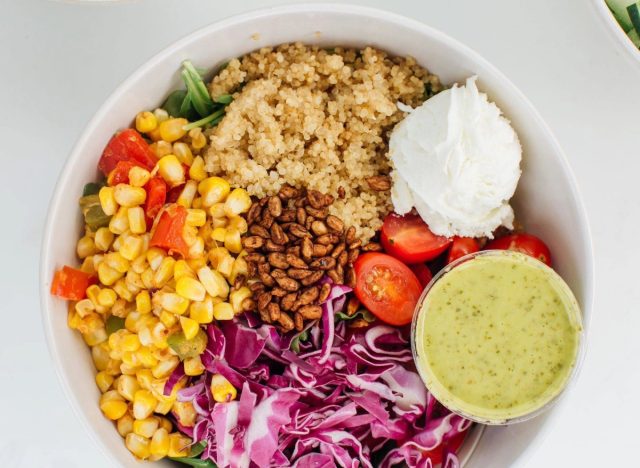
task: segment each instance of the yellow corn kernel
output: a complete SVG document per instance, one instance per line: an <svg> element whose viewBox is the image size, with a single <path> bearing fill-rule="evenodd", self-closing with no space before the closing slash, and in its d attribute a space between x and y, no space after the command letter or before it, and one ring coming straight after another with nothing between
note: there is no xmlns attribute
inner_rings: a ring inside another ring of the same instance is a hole
<svg viewBox="0 0 640 468"><path fill-rule="evenodd" d="M233 253L238 253L242 250L241 237L240 233L238 229L232 228L227 228L225 233L224 244L229 251Z"/></svg>
<svg viewBox="0 0 640 468"><path fill-rule="evenodd" d="M140 389L135 392L133 402L133 415L135 419L140 420L147 418L151 415L157 403L156 399L150 391L145 389Z"/></svg>
<svg viewBox="0 0 640 468"><path fill-rule="evenodd" d="M194 258L189 258L188 257L187 262L190 268L195 271L199 270L199 269L207 264L207 260L205 256L200 256L202 257Z"/></svg>
<svg viewBox="0 0 640 468"><path fill-rule="evenodd" d="M158 139L154 139L154 143L149 146L154 152L158 159L168 154L172 154L172 145L169 143L160 139L158 134Z"/></svg>
<svg viewBox="0 0 640 468"><path fill-rule="evenodd" d="M191 427L195 425L197 414L191 402L182 402L176 401L173 405L173 413L180 424L187 427Z"/></svg>
<svg viewBox="0 0 640 468"><path fill-rule="evenodd" d="M228 224L228 218L224 217L220 218L213 218L211 224L214 229L217 228L226 228Z"/></svg>
<svg viewBox="0 0 640 468"><path fill-rule="evenodd" d="M205 369L204 365L202 363L200 356L195 356L190 358L186 358L183 362L184 366L185 374L189 376L197 376L203 374Z"/></svg>
<svg viewBox="0 0 640 468"><path fill-rule="evenodd" d="M121 361L117 359L109 359L107 366L108 367L104 370L109 374L114 376L119 376L121 373L120 369Z"/></svg>
<svg viewBox="0 0 640 468"><path fill-rule="evenodd" d="M134 433L147 438L151 438L158 428L159 426L159 421L157 417L152 416L141 420L135 420L133 423L133 431Z"/></svg>
<svg viewBox="0 0 640 468"><path fill-rule="evenodd" d="M189 147L186 143L182 142L178 142L173 144L173 152L180 161L182 163L188 166L192 165L194 158L192 153Z"/></svg>
<svg viewBox="0 0 640 468"><path fill-rule="evenodd" d="M176 281L176 292L181 296L192 301L202 301L205 297L206 291L203 285L196 279L188 277L183 277Z"/></svg>
<svg viewBox="0 0 640 468"><path fill-rule="evenodd" d="M80 259L84 259L96 253L96 248L94 240L88 236L82 236L78 241L76 247L76 254Z"/></svg>
<svg viewBox="0 0 640 468"><path fill-rule="evenodd" d="M231 217L239 215L248 211L252 204L251 199L247 191L241 188L236 188L230 193L225 202L225 212L227 216Z"/></svg>
<svg viewBox="0 0 640 468"><path fill-rule="evenodd" d="M180 320L180 324L184 334L185 338L188 340L192 339L199 331L200 327L198 322L190 318L181 315Z"/></svg>
<svg viewBox="0 0 640 468"><path fill-rule="evenodd" d="M81 326L82 322L82 318L76 312L73 304L69 303L68 309L67 322L68 327L72 329L77 329Z"/></svg>
<svg viewBox="0 0 640 468"><path fill-rule="evenodd" d="M248 225L246 219L241 216L234 216L229 219L227 227L229 229L234 229L238 230L241 234L245 234L248 230Z"/></svg>
<svg viewBox="0 0 640 468"><path fill-rule="evenodd" d="M225 221L225 227L228 220L224 211L224 203L220 202L219 203L215 203L208 208L209 215L214 219L224 219Z"/></svg>
<svg viewBox="0 0 640 468"><path fill-rule="evenodd" d="M115 302L110 311L112 315L123 318L126 318L129 313L132 309L131 305L125 300L119 297Z"/></svg>
<svg viewBox="0 0 640 468"><path fill-rule="evenodd" d="M95 366L98 371L104 371L107 367L108 362L110 358L109 355L109 346L107 341L106 341L91 348L91 352L93 361Z"/></svg>
<svg viewBox="0 0 640 468"><path fill-rule="evenodd" d="M217 271L226 277L230 277L233 269L234 261L233 257L231 255L220 258L216 267Z"/></svg>
<svg viewBox="0 0 640 468"><path fill-rule="evenodd" d="M159 268L162 263L163 259L165 258L165 254L163 250L156 247L148 249L146 254L147 260L151 269L155 271Z"/></svg>
<svg viewBox="0 0 640 468"><path fill-rule="evenodd" d="M102 326L98 328L92 329L88 331L82 335L85 342L88 346L94 346L103 342L107 340L108 336L104 327Z"/></svg>
<svg viewBox="0 0 640 468"><path fill-rule="evenodd" d="M136 310L142 314L146 314L151 312L151 301L149 292L146 290L139 292L136 296Z"/></svg>
<svg viewBox="0 0 640 468"><path fill-rule="evenodd" d="M158 362L158 364L151 369L154 377L158 379L168 377L171 373L178 365L180 361L177 356L168 356L165 360Z"/></svg>
<svg viewBox="0 0 640 468"><path fill-rule="evenodd" d="M140 348L136 353L137 360L143 367L151 368L157 365L158 361L153 354L153 353L149 348L145 346Z"/></svg>
<svg viewBox="0 0 640 468"><path fill-rule="evenodd" d="M101 283L107 286L111 286L119 279L124 275L121 273L108 266L104 261L98 266L98 276Z"/></svg>
<svg viewBox="0 0 640 468"><path fill-rule="evenodd" d="M208 294L213 297L221 297L226 298L229 293L229 285L223 276L217 271L211 270L208 266L204 266L197 270L198 278L205 288Z"/></svg>
<svg viewBox="0 0 640 468"><path fill-rule="evenodd" d="M141 237L133 235L128 235L122 242L119 250L119 254L125 259L129 261L133 261L137 259L141 252L143 245L143 241ZM134 208L129 210L129 215L134 210L138 208ZM144 224L144 215L142 212L143 220ZM131 219L130 224L131 226Z"/></svg>
<svg viewBox="0 0 640 468"><path fill-rule="evenodd" d="M151 176L149 171L139 166L135 166L130 169L128 174L129 180L130 185L134 187L142 187L149 181Z"/></svg>
<svg viewBox="0 0 640 468"><path fill-rule="evenodd" d="M119 345L123 351L136 351L140 346L140 342L136 333L130 333L128 334L124 335L120 341Z"/></svg>
<svg viewBox="0 0 640 468"><path fill-rule="evenodd" d="M98 295L98 302L101 306L109 308L112 307L117 299L117 294L113 289L107 288L103 288Z"/></svg>
<svg viewBox="0 0 640 468"><path fill-rule="evenodd" d="M171 143L176 141L183 137L187 132L182 128L189 123L185 118L169 118L159 124L159 130L162 140L166 141Z"/></svg>
<svg viewBox="0 0 640 468"><path fill-rule="evenodd" d="M142 389L149 390L153 380L153 376L150 369L141 369L136 372L136 379ZM135 399L135 394L134 397Z"/></svg>
<svg viewBox="0 0 640 468"><path fill-rule="evenodd" d="M84 259L80 268L81 270L82 271L91 275L95 274L94 261L94 259L95 255L93 256L89 256Z"/></svg>
<svg viewBox="0 0 640 468"><path fill-rule="evenodd" d="M201 226L205 225L207 216L206 211L202 209L188 209L187 212L186 223L191 226L201 227Z"/></svg>
<svg viewBox="0 0 640 468"><path fill-rule="evenodd" d="M114 188L106 186L100 189L98 194L102 210L107 216L111 216L115 214L118 208L118 205L114 193Z"/></svg>
<svg viewBox="0 0 640 468"><path fill-rule="evenodd" d="M97 230L95 234L94 241L95 247L99 250L104 252L109 249L114 239L114 235L107 227L102 227Z"/></svg>
<svg viewBox="0 0 640 468"><path fill-rule="evenodd" d="M114 196L116 201L120 206L129 207L139 206L139 205L143 204L146 199L146 191L141 187L137 187L127 184L117 184L114 188Z"/></svg>
<svg viewBox="0 0 640 468"><path fill-rule="evenodd" d="M167 311L176 314L181 315L185 313L189 306L189 300L180 295L175 293L165 292L159 292L154 295L153 300L153 304L157 303L161 307Z"/></svg>
<svg viewBox="0 0 640 468"><path fill-rule="evenodd" d="M190 318L201 324L207 324L213 322L213 303L210 297L206 297L204 301L200 302L193 302L190 306Z"/></svg>
<svg viewBox="0 0 640 468"><path fill-rule="evenodd" d="M229 300L235 314L238 314L242 312L242 303L245 299L249 298L253 295L251 291L248 287L244 286L236 290L235 290L230 293Z"/></svg>
<svg viewBox="0 0 640 468"><path fill-rule="evenodd" d="M160 314L159 318L161 322L166 328L170 328L174 326L178 321L178 317L174 314L168 311L164 310ZM158 346L158 344L154 343L154 345Z"/></svg>
<svg viewBox="0 0 640 468"><path fill-rule="evenodd" d="M215 319L220 321L223 320L229 320L233 319L234 315L234 311L232 306L227 302L221 302L213 305L213 315Z"/></svg>
<svg viewBox="0 0 640 468"><path fill-rule="evenodd" d="M191 439L181 434L176 432L169 435L169 448L167 453L169 457L188 457L189 455L190 447L192 442Z"/></svg>
<svg viewBox="0 0 640 468"><path fill-rule="evenodd" d="M176 281L178 281L182 278L195 278L196 276L194 272L185 260L178 260L174 265L174 271L173 276Z"/></svg>
<svg viewBox="0 0 640 468"><path fill-rule="evenodd" d="M136 130L141 133L147 133L153 131L157 127L158 121L156 117L152 112L146 111L142 111L137 114L135 120Z"/></svg>
<svg viewBox="0 0 640 468"><path fill-rule="evenodd" d="M237 391L233 386L223 375L219 374L213 374L211 380L211 389L212 395L215 401L221 403L231 401L235 399L237 395Z"/></svg>
<svg viewBox="0 0 640 468"><path fill-rule="evenodd" d="M83 318L87 316L95 311L94 305L91 300L87 298L79 301L75 305L75 310L79 317Z"/></svg>
<svg viewBox="0 0 640 468"><path fill-rule="evenodd" d="M109 230L114 234L121 235L129 229L128 210L126 207L120 207L116 213L112 217L109 223Z"/></svg>
<svg viewBox="0 0 640 468"><path fill-rule="evenodd" d="M147 325L155 319L150 314L142 314L136 311L132 311L125 317L125 326L128 331L132 333L137 335L138 331L143 327Z"/></svg>
<svg viewBox="0 0 640 468"><path fill-rule="evenodd" d="M153 280L154 274L153 270L149 267L141 274L141 280L144 285L146 289L151 289L155 288Z"/></svg>
<svg viewBox="0 0 640 468"><path fill-rule="evenodd" d="M101 392L103 393L109 390L114 381L114 377L105 372L106 371L101 371L96 374L95 379L96 384Z"/></svg>
<svg viewBox="0 0 640 468"><path fill-rule="evenodd" d="M163 427L159 427L153 434L149 448L152 456L160 457L164 457L168 454L169 446L169 434L167 429Z"/></svg>
<svg viewBox="0 0 640 468"><path fill-rule="evenodd" d="M205 248L204 240L198 236L193 243L189 246L188 257L191 259L196 258L200 258L204 256Z"/></svg>
<svg viewBox="0 0 640 468"><path fill-rule="evenodd" d="M199 182L205 179L207 175L204 160L201 156L196 156L193 160L190 166L189 171L189 175L191 179Z"/></svg>
<svg viewBox="0 0 640 468"><path fill-rule="evenodd" d="M174 268L176 261L171 257L168 256L163 258L158 268L155 272L153 279L156 288L160 288L164 286L172 277Z"/></svg>
<svg viewBox="0 0 640 468"><path fill-rule="evenodd" d="M148 438L139 435L132 432L126 435L125 441L125 445L130 452L137 457L141 459L145 459L149 458L150 454L150 442Z"/></svg>
<svg viewBox="0 0 640 468"><path fill-rule="evenodd" d="M155 413L160 414L166 415L167 414L171 411L173 404L174 400L170 398L164 398L160 400L159 400L154 411Z"/></svg>
<svg viewBox="0 0 640 468"><path fill-rule="evenodd" d="M213 176L214 177L209 177L199 182L198 187L198 191L202 198L202 202L203 206L208 207L219 202L225 201L230 192L230 186L228 182L222 178Z"/></svg>
<svg viewBox="0 0 640 468"><path fill-rule="evenodd" d="M243 274L246 278L248 275L248 266L246 261L243 257L239 255L235 260L230 274L228 278L230 283L234 284L237 278Z"/></svg>
<svg viewBox="0 0 640 468"><path fill-rule="evenodd" d="M165 429L168 433L171 432L171 431L173 427L171 422L168 418L160 417L159 416L160 423L159 428L161 428Z"/></svg>
<svg viewBox="0 0 640 468"><path fill-rule="evenodd" d="M124 279L120 279L113 285L113 289L117 294L118 296L127 302L132 301L134 297L134 293L132 293L126 284L126 282Z"/></svg>
<svg viewBox="0 0 640 468"><path fill-rule="evenodd" d="M162 157L158 162L158 171L161 177L172 187L180 185L185 182L185 173L183 167L175 155L169 154Z"/></svg>
<svg viewBox="0 0 640 468"><path fill-rule="evenodd" d="M193 200L191 206L191 207L195 209L199 209L203 208L202 202L202 198L198 196L196 196Z"/></svg>
<svg viewBox="0 0 640 468"><path fill-rule="evenodd" d="M222 243L224 243L226 236L226 228L224 227L218 227L214 228L211 234L211 238L217 242Z"/></svg>
<svg viewBox="0 0 640 468"><path fill-rule="evenodd" d="M140 390L140 386L138 382L136 377L131 375L122 375L116 379L115 388L120 395L125 399L129 401L133 401L136 392Z"/></svg>
<svg viewBox="0 0 640 468"><path fill-rule="evenodd" d="M120 273L126 273L128 270L130 265L129 261L125 258L118 252L110 252L104 256L103 262L107 265Z"/></svg>
<svg viewBox="0 0 640 468"><path fill-rule="evenodd" d="M146 255L142 254L136 258L132 261L130 266L133 271L141 275L145 270L148 266L147 260L146 259ZM142 242L143 244L143 248L145 243L143 238Z"/></svg>
<svg viewBox="0 0 640 468"><path fill-rule="evenodd" d="M197 182L193 180L188 180L185 184L176 202L178 204L186 208L191 208L194 199L197 192ZM189 223L189 218L187 218L187 223Z"/></svg>
<svg viewBox="0 0 640 468"><path fill-rule="evenodd" d="M100 408L106 417L111 420L116 420L122 417L126 412L128 408L127 404L117 392L113 391L108 391L102 395L100 399Z"/></svg>
<svg viewBox="0 0 640 468"><path fill-rule="evenodd" d="M191 139L191 144L193 148L197 150L203 148L206 144L206 138L202 131L201 127L197 127L190 130L188 134Z"/></svg>
<svg viewBox="0 0 640 468"><path fill-rule="evenodd" d="M130 208L127 212L129 227L133 234L142 234L146 232L146 220L144 211L142 207L138 206ZM130 259L133 260L133 258Z"/></svg>
<svg viewBox="0 0 640 468"><path fill-rule="evenodd" d="M230 256L229 252L226 248L222 247L215 247L210 249L208 253L208 257L212 267L216 269L221 260L225 258Z"/></svg>
<svg viewBox="0 0 640 468"><path fill-rule="evenodd" d="M127 413L117 420L116 425L118 433L123 437L125 437L133 431L133 424L134 420L132 416Z"/></svg>

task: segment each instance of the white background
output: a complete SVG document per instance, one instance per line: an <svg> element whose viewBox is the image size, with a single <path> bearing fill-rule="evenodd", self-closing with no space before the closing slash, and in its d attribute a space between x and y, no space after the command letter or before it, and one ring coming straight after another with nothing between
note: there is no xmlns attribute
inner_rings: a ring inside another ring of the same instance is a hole
<svg viewBox="0 0 640 468"><path fill-rule="evenodd" d="M596 258L596 299L587 356L578 384L559 410L561 414L548 438L528 462L529 467L580 466L584 467L639 466L630 455L637 444L640 331L638 249L640 177L640 69L606 31L589 0L396 0L352 2L385 8L421 20L468 44L504 72L532 101L559 139L574 169L591 220ZM0 467L100 467L109 465L74 417L52 369L40 322L37 273L41 234L48 201L63 162L86 123L112 90L138 66L165 46L193 30L227 16L280 1L157 0L93 3L18 0L0 0L0 198L2 205L0 221L0 418Z"/></svg>

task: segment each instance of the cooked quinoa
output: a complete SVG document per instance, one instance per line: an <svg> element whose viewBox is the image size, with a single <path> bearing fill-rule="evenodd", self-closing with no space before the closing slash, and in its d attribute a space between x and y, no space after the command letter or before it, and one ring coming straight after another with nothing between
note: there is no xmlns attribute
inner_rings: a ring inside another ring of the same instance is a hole
<svg viewBox="0 0 640 468"><path fill-rule="evenodd" d="M339 188L344 189L345 197L334 202L332 213L355 227L362 240L370 239L381 226L383 216L391 210L389 193L371 191L365 179L372 176L389 174L390 168L387 154L389 132L404 115L397 107L397 101L415 107L428 97L442 89L439 79L420 66L410 57L392 57L381 51L370 47L360 50L339 48L325 49L297 43L262 49L230 62L210 83L210 95L233 94L235 99L227 108L225 118L209 132L210 142L205 154L207 171L224 176L233 185L244 187L250 194L260 197L273 194L285 183L315 189L338 197Z"/></svg>

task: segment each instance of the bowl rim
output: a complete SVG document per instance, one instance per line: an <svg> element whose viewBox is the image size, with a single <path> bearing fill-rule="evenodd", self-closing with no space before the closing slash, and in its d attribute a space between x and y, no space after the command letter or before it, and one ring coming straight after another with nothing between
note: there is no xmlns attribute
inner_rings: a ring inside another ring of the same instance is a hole
<svg viewBox="0 0 640 468"><path fill-rule="evenodd" d="M605 0L592 0L591 3L596 12L596 16L600 18L600 22L604 25L608 32L610 37L616 39L614 40L626 50L625 55L629 61L632 61L636 66L640 67L640 50L631 40L617 21L608 6Z"/></svg>
<svg viewBox="0 0 640 468"><path fill-rule="evenodd" d="M527 97L500 71L472 48L443 32L418 20L387 10L365 6L336 3L305 3L301 4L290 4L261 8L230 16L201 27L166 46L147 60L121 82L100 106L83 129L60 171L49 203L41 245L39 272L40 307L45 338L54 369L66 398L88 435L111 463L118 461L97 433L88 417L80 408L79 400L69 385L68 379L62 370L62 357L53 334L52 317L46 302L50 293L48 287L52 264L50 247L56 234L53 229L54 221L59 210L65 189L72 174L71 170L81 156L81 151L111 107L124 97L129 87L152 68L188 45L215 31L254 20L281 15L301 13L340 13L375 19L426 34L440 40L465 57L472 57L476 63L480 63L515 94L521 101L555 150L556 157L569 184L578 217L582 222L580 228L584 234L586 254L584 280L585 302L582 306L582 311L590 311L585 323L585 343L593 309L594 273L594 255L590 224L577 181L565 154L550 128ZM543 437L538 436L533 438L526 451L530 452L538 447ZM559 412L549 412L549 419L553 420Z"/></svg>

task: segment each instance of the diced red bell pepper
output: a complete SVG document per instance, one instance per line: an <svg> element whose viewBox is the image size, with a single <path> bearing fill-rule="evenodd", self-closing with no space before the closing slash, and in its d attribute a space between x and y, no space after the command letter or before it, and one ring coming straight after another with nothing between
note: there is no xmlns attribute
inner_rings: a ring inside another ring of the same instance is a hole
<svg viewBox="0 0 640 468"><path fill-rule="evenodd" d="M183 230L186 222L187 212L186 208L177 204L173 204L166 207L161 214L150 242L150 246L165 249L169 254L178 253L185 259L188 255L188 247L183 237Z"/></svg>
<svg viewBox="0 0 640 468"><path fill-rule="evenodd" d="M148 229L150 229L156 217L166 202L167 194L167 183L160 177L151 178L144 187L147 193L146 199L144 207L147 225Z"/></svg>
<svg viewBox="0 0 640 468"><path fill-rule="evenodd" d="M156 155L141 135L134 129L126 129L113 136L105 148L98 164L98 168L107 176L115 169L119 161L127 161L134 162L148 170L152 170L157 161Z"/></svg>
<svg viewBox="0 0 640 468"><path fill-rule="evenodd" d="M184 188L185 184L181 184L170 189L167 194L167 203L176 203Z"/></svg>
<svg viewBox="0 0 640 468"><path fill-rule="evenodd" d="M53 295L69 300L83 300L86 296L86 290L90 284L95 284L96 277L77 269L65 265L63 268L55 272L50 292Z"/></svg>
<svg viewBox="0 0 640 468"><path fill-rule="evenodd" d="M115 168L109 173L107 180L107 184L110 186L114 186L118 184L125 184L129 183L129 173L130 169L137 166L142 167L139 163L132 161L118 161Z"/></svg>

